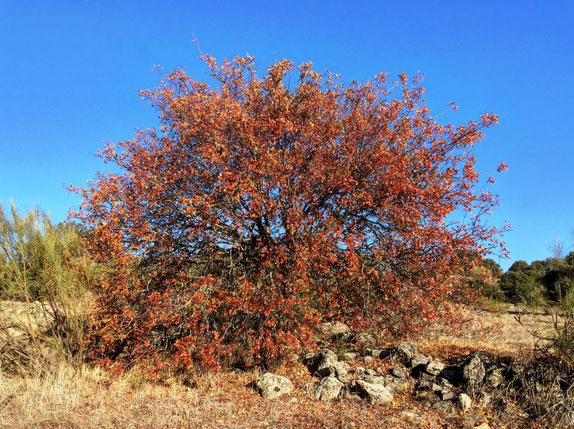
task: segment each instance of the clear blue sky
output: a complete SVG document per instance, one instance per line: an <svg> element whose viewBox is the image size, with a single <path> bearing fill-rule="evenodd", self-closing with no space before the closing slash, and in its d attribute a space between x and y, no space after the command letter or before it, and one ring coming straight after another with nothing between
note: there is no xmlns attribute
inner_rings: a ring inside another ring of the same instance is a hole
<svg viewBox="0 0 574 429"><path fill-rule="evenodd" d="M160 77L150 70L155 63L169 70L181 66L198 79L208 78L192 39L197 36L204 52L219 58L251 53L263 67L276 59L288 58L298 62L312 60L320 70L327 68L343 75L344 81L368 79L380 71L412 74L420 70L426 75L427 100L434 111L442 111L450 100L458 102L459 110L441 118L458 124L489 110L500 114L501 125L488 131L487 138L477 150L480 170L487 176L500 160L509 163L510 170L499 177L494 190L501 195L502 205L492 220L498 223L508 220L514 229L506 236L512 259L545 259L555 233L571 246L570 232L574 227L574 148L572 140L574 121L574 1L372 1L292 2L208 1L0 1L0 202L7 204L11 198L23 209L39 204L57 220L63 220L69 208L79 203L77 197L65 193L65 184L83 184L105 165L92 155L108 140L116 141L133 137L134 129L155 126L155 111L138 97L137 90L154 86Z"/></svg>

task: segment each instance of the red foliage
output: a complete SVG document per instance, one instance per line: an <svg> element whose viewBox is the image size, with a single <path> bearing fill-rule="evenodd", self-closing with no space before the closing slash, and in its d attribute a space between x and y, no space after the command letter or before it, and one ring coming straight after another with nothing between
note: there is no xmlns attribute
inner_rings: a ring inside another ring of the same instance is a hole
<svg viewBox="0 0 574 429"><path fill-rule="evenodd" d="M76 214L91 230L91 247L95 254L114 268L100 294L91 341L95 357L127 362L168 353L176 367L185 368L195 364L213 368L239 362L245 365L268 364L309 343L313 330L321 320L342 320L359 329L376 324L399 331L440 316L447 298L457 286L450 279L469 254L485 254L499 245L500 229L486 225L483 218L498 202L488 191L474 191L478 178L470 148L483 137L481 130L498 122L495 114L486 114L464 126L438 125L426 108L419 76L390 83L382 73L372 81L343 86L334 75L314 73L310 63L297 67L285 60L270 66L265 77L257 77L252 57L240 57L219 66L213 58L205 57L218 88L193 80L181 70L168 74L157 88L141 92L160 112L161 129L140 131L134 139L105 147L102 158L118 167L78 190L84 202ZM297 84L288 83L298 71Z"/></svg>

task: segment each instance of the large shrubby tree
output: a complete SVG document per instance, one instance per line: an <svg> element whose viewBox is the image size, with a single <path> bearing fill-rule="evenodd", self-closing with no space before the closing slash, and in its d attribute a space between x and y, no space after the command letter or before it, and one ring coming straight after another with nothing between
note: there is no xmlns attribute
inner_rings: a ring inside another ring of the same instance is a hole
<svg viewBox="0 0 574 429"><path fill-rule="evenodd" d="M204 57L217 86L193 80L181 70L168 74L159 86L142 94L160 111L161 128L138 132L134 139L105 147L101 155L120 172L100 175L86 187L77 189L84 201L76 214L92 232L91 249L116 270L101 291L91 343L96 357L127 363L166 351L175 367L268 364L309 343L314 327L322 320L343 320L359 329L377 324L394 330L410 329L439 315L456 286L451 278L470 255L485 254L496 247L500 252L499 229L485 223L485 217L498 202L488 190L475 190L478 177L471 148L483 135L481 130L498 122L494 113L462 126L438 125L424 103L420 76L389 82L385 73L366 83L341 84L336 76L314 72L310 63L296 67L286 59L269 67L265 76L257 76L253 58L246 56L219 64L212 58Z"/></svg>

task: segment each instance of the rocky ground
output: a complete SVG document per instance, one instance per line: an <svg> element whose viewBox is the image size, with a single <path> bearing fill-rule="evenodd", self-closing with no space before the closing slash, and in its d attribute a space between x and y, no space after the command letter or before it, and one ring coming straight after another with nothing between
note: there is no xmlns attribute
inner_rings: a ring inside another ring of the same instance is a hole
<svg viewBox="0 0 574 429"><path fill-rule="evenodd" d="M524 366L532 352L531 338L527 333L515 334L511 341L503 335L510 323L516 324L511 330L521 328L514 318L512 308L494 311L466 309L467 323L457 329L436 327L408 340L385 344L366 334L354 333L341 323L324 324L317 351L304 356L294 356L292 361L269 373L236 371L219 374L194 374L186 380L173 378L160 385L150 382L135 369L119 378L95 368L57 368L43 375L20 378L0 377L0 427L98 427L155 428L188 427L215 428L354 428L389 427L451 428L545 427L545 423L536 421L518 391L529 389L541 397L552 398L564 408L564 380L552 391L557 376ZM565 427L570 423L564 419L560 424Z"/></svg>

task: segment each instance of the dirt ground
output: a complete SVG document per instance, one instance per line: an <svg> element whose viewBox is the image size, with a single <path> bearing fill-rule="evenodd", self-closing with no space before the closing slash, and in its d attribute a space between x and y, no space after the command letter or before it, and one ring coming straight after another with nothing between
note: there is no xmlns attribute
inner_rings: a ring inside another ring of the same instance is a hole
<svg viewBox="0 0 574 429"><path fill-rule="evenodd" d="M396 395L393 403L382 406L372 405L363 400L351 398L322 402L315 400L311 392L316 381L302 364L297 362L277 369L273 372L289 377L295 384L294 393L272 400L265 400L248 387L249 383L258 378L261 372L242 372L198 375L192 383L183 384L179 379L169 380L162 384L152 383L135 370L116 378L99 368L84 366L78 369L62 364L57 364L43 375L38 374L25 377L11 377L0 372L0 427L13 428L217 428L440 428L472 428L486 422L491 427L528 427L528 422L522 418L508 420L494 415L491 409L474 404L468 413L457 411L447 414L425 407L410 393ZM548 314L526 314L521 317L522 325L516 319L516 309L508 306L495 309L462 309L468 322L456 329L437 326L412 340L416 341L422 351L444 360L481 350L504 356L529 353L537 341L524 327L548 333L552 330L552 317ZM352 367L367 365L359 358L350 362ZM377 359L369 367L386 366Z"/></svg>

